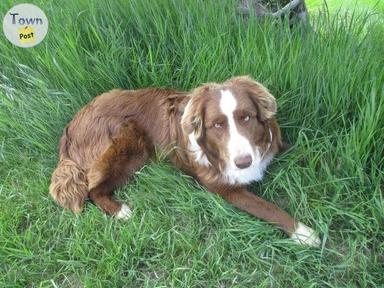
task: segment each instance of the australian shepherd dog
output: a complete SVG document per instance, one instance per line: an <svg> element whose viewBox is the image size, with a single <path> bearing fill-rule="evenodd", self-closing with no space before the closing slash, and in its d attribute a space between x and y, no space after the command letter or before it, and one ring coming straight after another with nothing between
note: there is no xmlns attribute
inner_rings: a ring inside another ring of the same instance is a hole
<svg viewBox="0 0 384 288"><path fill-rule="evenodd" d="M297 242L313 246L320 245L320 240L314 231L288 214L277 206L255 195L247 190L247 185L254 181L260 181L263 177L266 168L282 146L280 130L275 116L277 108L275 99L263 85L246 76L232 78L222 83L207 83L189 92L178 91L173 89L151 88L135 90L113 90L97 97L87 105L83 107L66 127L60 142L60 157L58 165L53 174L49 193L62 206L76 212L80 212L87 197L106 213L125 220L130 217L131 211L128 206L115 200L113 196L114 190L124 184L151 158L155 149L159 149L167 154L173 165L193 177L210 192L218 194L238 208L279 227L289 236Z"/></svg>

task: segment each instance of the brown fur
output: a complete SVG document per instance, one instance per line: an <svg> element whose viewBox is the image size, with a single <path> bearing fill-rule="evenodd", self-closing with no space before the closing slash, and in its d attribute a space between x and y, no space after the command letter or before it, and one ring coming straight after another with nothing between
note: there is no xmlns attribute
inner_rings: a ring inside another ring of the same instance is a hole
<svg viewBox="0 0 384 288"><path fill-rule="evenodd" d="M75 212L81 212L84 202L88 195L87 179L85 171L79 167L76 163L69 159L64 159L60 161L58 166L53 173L51 181L50 189L50 193L54 199L64 207L70 209Z"/></svg>
<svg viewBox="0 0 384 288"><path fill-rule="evenodd" d="M227 138L226 132L215 132L211 127L215 122L224 120L216 119L218 103L218 89L229 89L238 95L240 109L236 117L239 124L248 113L252 120L239 126L240 133L262 148L267 155L275 155L281 146L281 139L279 127L275 118L276 104L274 97L260 84L246 76L233 78L221 84L208 83L188 93L169 89L152 88L136 90L114 90L100 95L82 109L66 127L60 143L60 162L53 174L50 193L55 200L64 207L76 212L80 212L87 197L107 213L115 215L120 211L122 205L113 199L113 190L122 185L144 164L151 155L154 146L168 153L170 159L174 165L194 177L211 191L220 195L238 207L260 218L278 225L289 234L295 229L296 221L279 208L247 191L244 185L229 185L221 173L228 158L223 149ZM188 134L193 132L198 136L198 142L212 165L206 166L199 164L189 150ZM269 130L273 136L270 148L267 148L270 140Z"/></svg>

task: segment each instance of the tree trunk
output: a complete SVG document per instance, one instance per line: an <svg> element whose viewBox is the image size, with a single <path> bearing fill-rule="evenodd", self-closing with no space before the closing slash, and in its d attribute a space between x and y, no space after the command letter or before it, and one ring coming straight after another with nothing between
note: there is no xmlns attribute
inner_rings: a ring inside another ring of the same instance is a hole
<svg viewBox="0 0 384 288"><path fill-rule="evenodd" d="M243 15L248 17L251 16L255 16L260 19L270 18L279 19L283 19L288 16L290 28L295 25L309 26L309 21L308 12L304 0L274 0L270 1L262 0L241 0L238 8L238 12Z"/></svg>

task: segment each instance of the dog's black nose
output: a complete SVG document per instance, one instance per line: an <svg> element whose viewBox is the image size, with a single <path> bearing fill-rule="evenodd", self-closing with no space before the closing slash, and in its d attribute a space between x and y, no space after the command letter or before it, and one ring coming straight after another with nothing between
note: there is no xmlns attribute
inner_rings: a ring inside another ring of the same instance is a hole
<svg viewBox="0 0 384 288"><path fill-rule="evenodd" d="M239 156L234 159L235 164L238 168L242 169L247 168L251 165L252 161L252 156L250 154L246 154L246 155Z"/></svg>

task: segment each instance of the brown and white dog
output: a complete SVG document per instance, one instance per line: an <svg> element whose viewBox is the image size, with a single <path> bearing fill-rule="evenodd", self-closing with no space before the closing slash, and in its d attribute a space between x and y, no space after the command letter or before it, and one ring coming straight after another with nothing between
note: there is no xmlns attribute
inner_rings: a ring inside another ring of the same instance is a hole
<svg viewBox="0 0 384 288"><path fill-rule="evenodd" d="M321 243L315 232L310 228L296 220L277 206L262 199L247 190L246 185L252 182L261 180L267 166L281 147L281 136L278 124L274 117L276 112L276 101L264 86L247 76L232 78L221 84L209 83L195 89L191 92L182 92L170 89L151 88L136 90L114 90L100 95L82 109L66 127L60 142L60 161L52 177L50 193L57 202L75 212L81 211L85 201L88 197L99 207L107 213L120 218L129 218L131 214L129 207L113 199L113 190L127 182L145 163L151 156L155 147L167 153L172 163L193 177L210 191L219 195L237 207L278 226L297 242L317 247Z"/></svg>

